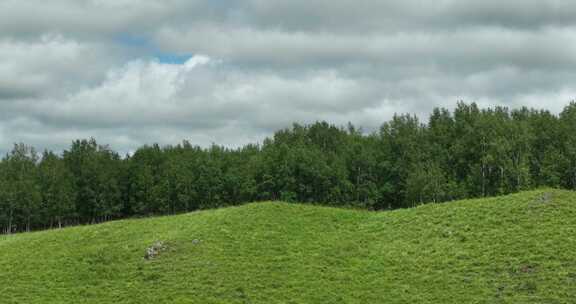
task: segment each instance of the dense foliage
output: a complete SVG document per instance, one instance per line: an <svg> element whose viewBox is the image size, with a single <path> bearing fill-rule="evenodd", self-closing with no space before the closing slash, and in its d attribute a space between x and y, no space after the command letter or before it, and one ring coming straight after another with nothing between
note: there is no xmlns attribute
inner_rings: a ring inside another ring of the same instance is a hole
<svg viewBox="0 0 576 304"><path fill-rule="evenodd" d="M0 162L0 226L4 233L103 221L118 218L178 213L263 200L278 200L354 206L371 209L389 209L409 207L429 202L443 202L457 199L492 196L545 186L576 189L576 103L569 104L559 116L548 111L523 108L512 111L502 107L481 109L475 104L459 103L453 112L443 109L435 109L425 124L412 115L398 115L382 125L379 131L368 135L351 125L343 128L320 122L304 126L295 124L292 128L279 131L260 145L249 145L236 149L229 149L219 146L200 148L186 141L176 146L144 146L124 158L106 146L98 145L94 139L75 141L61 156L47 150L41 156L32 148L20 143Z"/></svg>

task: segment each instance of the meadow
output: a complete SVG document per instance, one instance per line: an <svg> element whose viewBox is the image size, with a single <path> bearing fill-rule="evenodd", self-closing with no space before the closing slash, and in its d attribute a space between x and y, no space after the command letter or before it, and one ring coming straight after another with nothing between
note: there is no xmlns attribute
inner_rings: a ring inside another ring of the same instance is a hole
<svg viewBox="0 0 576 304"><path fill-rule="evenodd" d="M544 189L501 197L424 205L416 208L377 212L291 203L264 202L173 216L115 221L102 224L4 236L0 236L0 303L337 303L571 303L576 297L576 194L571 191ZM146 251L157 244L162 244L156 255L145 258Z"/></svg>

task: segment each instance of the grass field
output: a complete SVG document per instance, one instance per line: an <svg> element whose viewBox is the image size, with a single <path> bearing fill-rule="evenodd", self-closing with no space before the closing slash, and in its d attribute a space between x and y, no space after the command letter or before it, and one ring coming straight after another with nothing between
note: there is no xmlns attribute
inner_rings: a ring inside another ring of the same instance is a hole
<svg viewBox="0 0 576 304"><path fill-rule="evenodd" d="M0 237L0 303L355 303L576 303L576 193L549 189L496 198L427 205L412 209L384 212L368 212L283 203L262 203L169 217L111 222L106 224ZM144 259L145 250L157 242L163 242L166 249L153 259Z"/></svg>

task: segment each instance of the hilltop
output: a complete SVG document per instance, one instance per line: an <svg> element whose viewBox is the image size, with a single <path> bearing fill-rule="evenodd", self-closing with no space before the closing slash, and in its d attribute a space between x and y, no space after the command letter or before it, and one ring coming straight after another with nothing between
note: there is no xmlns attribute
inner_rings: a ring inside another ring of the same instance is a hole
<svg viewBox="0 0 576 304"><path fill-rule="evenodd" d="M545 189L502 197L424 205L416 208L382 212L373 212L274 202L257 203L174 216L117 221L103 224L0 237L0 295L2 303L397 303L568 303L576 298L576 192ZM158 254L145 259L146 250L152 248Z"/></svg>

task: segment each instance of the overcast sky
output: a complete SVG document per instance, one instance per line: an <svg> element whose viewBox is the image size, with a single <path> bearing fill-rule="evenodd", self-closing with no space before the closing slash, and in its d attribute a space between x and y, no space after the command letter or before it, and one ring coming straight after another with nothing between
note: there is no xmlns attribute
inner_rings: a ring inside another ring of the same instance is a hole
<svg viewBox="0 0 576 304"><path fill-rule="evenodd" d="M352 123L372 131L395 113L414 113L423 117L436 106L453 108L458 100L474 101L484 106L500 105L545 108L558 113L576 94L576 2L568 0L489 0L477 1L455 0L353 0L25 0L0 0L0 152L8 151L14 142L24 142L38 147L59 150L68 147L72 139L93 137L119 151L130 151L145 143L174 144L186 139L203 147L213 142L233 147L250 142L256 142L293 122L303 123L324 120L338 124Z"/></svg>

